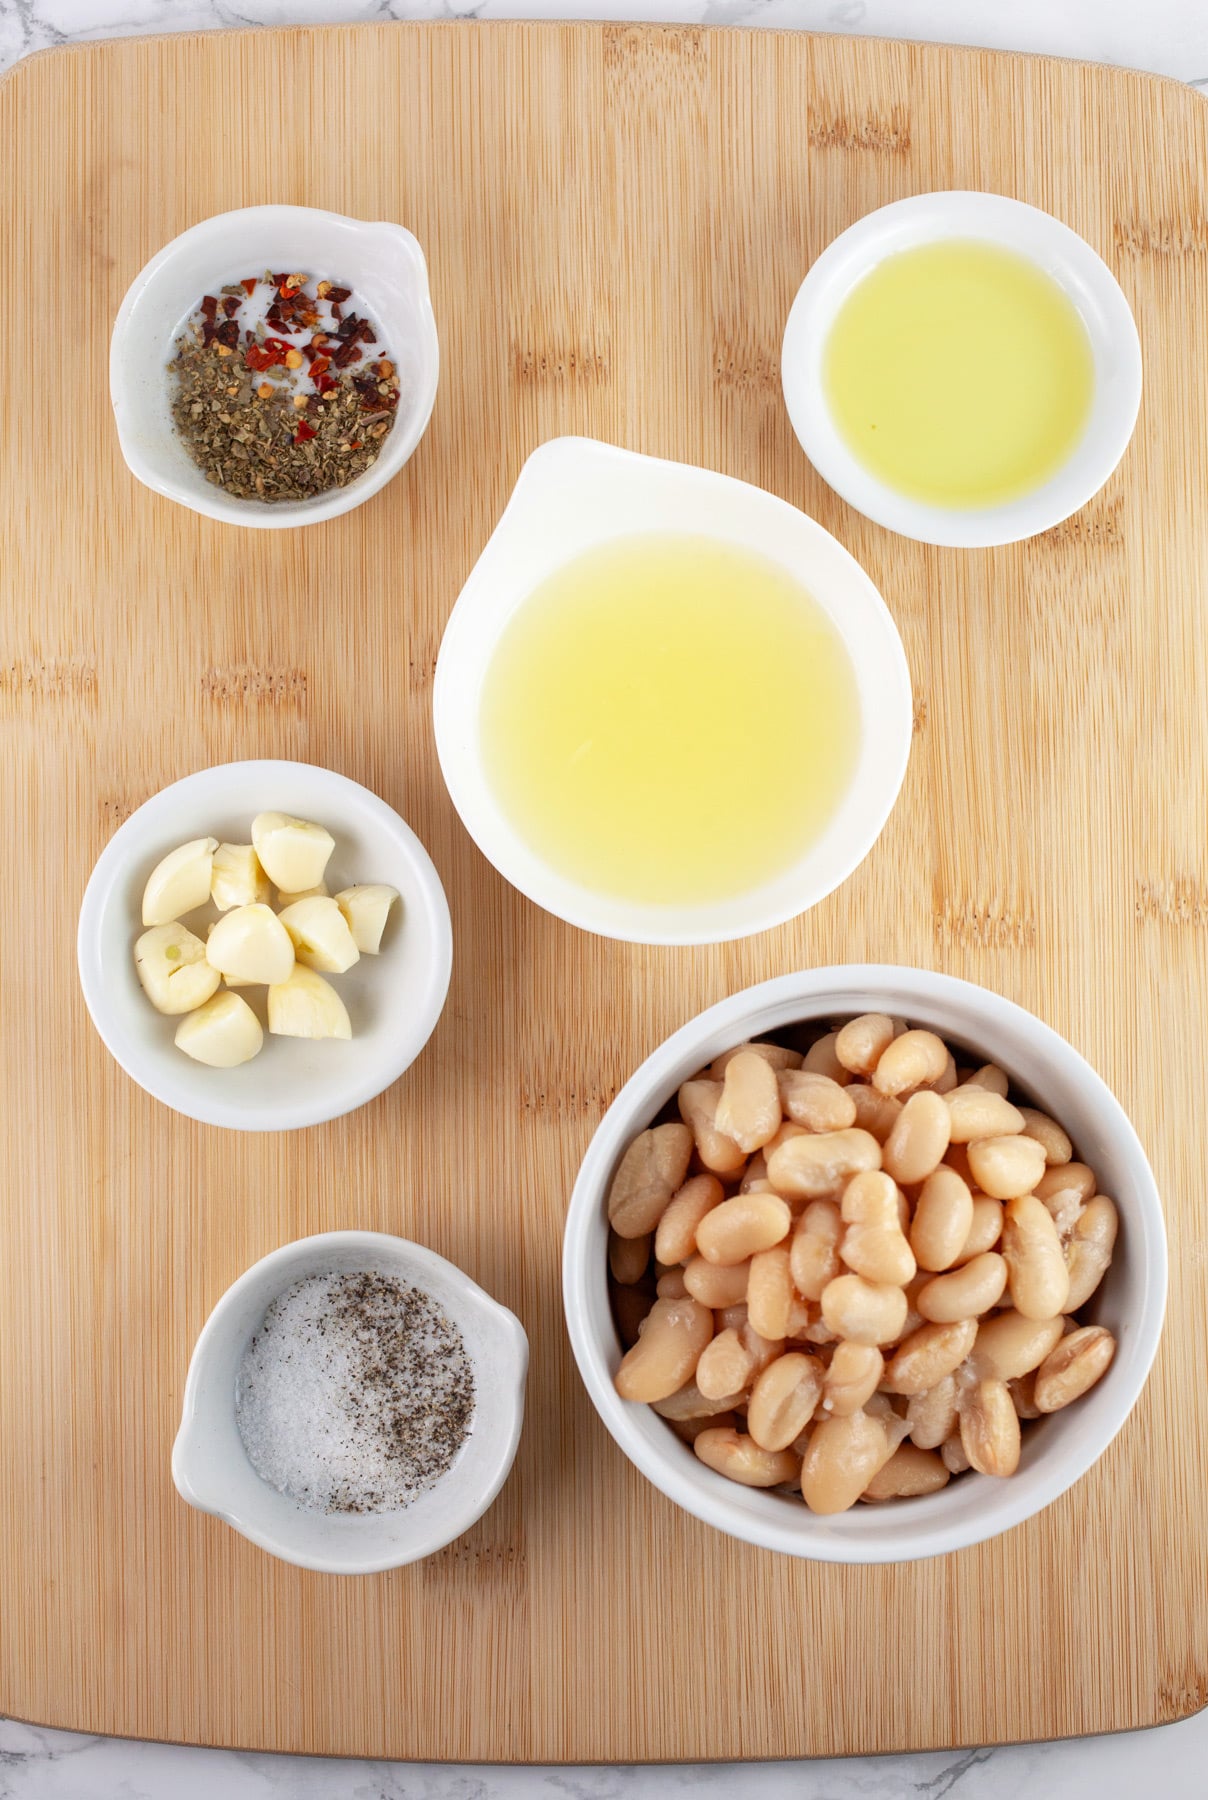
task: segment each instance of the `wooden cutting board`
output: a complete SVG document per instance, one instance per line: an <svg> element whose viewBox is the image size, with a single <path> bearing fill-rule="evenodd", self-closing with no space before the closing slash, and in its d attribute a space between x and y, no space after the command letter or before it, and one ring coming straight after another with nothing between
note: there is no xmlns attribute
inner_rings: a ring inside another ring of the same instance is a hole
<svg viewBox="0 0 1208 1800"><path fill-rule="evenodd" d="M0 1119L0 1712L87 1731L338 1754L479 1760L782 1757L970 1744L1152 1725L1208 1701L1208 1400L1202 1348L1208 1285L1203 1035L1208 1009L1208 797L1203 743L1208 681L1208 107L1176 84L1104 68L870 40L627 26L477 24L301 30L106 43L32 58L0 87L6 350L0 405L4 508L0 525ZM846 960L918 963L979 981L1038 1011L1099 1066L1137 1122L1167 1200L1173 1267L1165 1347L1136 1414L1096 1470L1041 1516L1002 1539L942 1560L882 1570L808 1565L740 1546L677 1511L631 1468L597 1422L572 1365L559 1308L559 1235L576 1165L615 1088L668 1031L726 992L796 966ZM915 751L898 808L872 856L835 896L789 927L722 949L652 950L600 942L541 914L497 879L459 827L436 769L428 703L442 624L530 449L571 430L760 482L827 524L870 570L903 631L917 692ZM295 1135L253 1138L195 1126L146 1098L113 1064L88 1022L74 971L74 918L91 864L116 825L164 783L219 760L264 755L311 759L368 783L416 826L448 886L457 948L449 1005L427 1052L399 1084L351 1118ZM797 450L778 390L779 335L799 279L831 237L873 206L930 188L996 189L1053 210L1105 255L1136 309L1147 369L1139 431L1120 471L1085 511L1032 544L979 554L923 548L864 522L828 491ZM398 1231L451 1256L522 1316L533 1341L528 1422L513 1478L481 1524L427 1563L373 1579L329 1579L281 1565L176 1497L168 1462L191 1345L220 1292L255 1258L291 1237L342 1225ZM404 473L360 511L321 527L280 534L226 529L157 498L126 474L108 412L109 326L129 280L166 239L210 213L275 199L407 222L427 248L443 351L443 380L430 432Z"/></svg>

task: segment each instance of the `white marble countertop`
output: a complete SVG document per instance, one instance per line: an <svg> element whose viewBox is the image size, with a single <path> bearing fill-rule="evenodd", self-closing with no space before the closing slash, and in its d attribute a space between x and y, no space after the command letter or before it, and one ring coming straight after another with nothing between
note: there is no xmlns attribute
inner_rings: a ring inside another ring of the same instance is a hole
<svg viewBox="0 0 1208 1800"><path fill-rule="evenodd" d="M643 1768L507 1769L320 1760L159 1745L80 1736L0 1720L0 1800L267 1800L541 1800L656 1800L688 1793L734 1800L1009 1800L1026 1792L1048 1800L1132 1800L1151 1787L1165 1800L1204 1800L1208 1793L1208 1711L1162 1730L1052 1744L843 1761ZM0 71L30 51L70 42L143 32L388 19L584 17L783 27L918 38L1065 55L1143 68L1186 80L1208 94L1208 0L663 0L0 0Z"/></svg>

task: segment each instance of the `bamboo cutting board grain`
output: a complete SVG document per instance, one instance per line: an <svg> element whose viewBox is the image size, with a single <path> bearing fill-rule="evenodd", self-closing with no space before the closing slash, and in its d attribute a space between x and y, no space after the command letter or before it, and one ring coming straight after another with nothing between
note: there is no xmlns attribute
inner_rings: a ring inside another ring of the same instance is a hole
<svg viewBox="0 0 1208 1800"><path fill-rule="evenodd" d="M32 59L0 89L7 360L0 396L4 491L0 631L0 1109L0 1711L80 1730L339 1754L466 1759L782 1757L991 1742L1155 1724L1208 1701L1208 1399L1201 1351L1208 1277L1202 1037L1208 1005L1207 576L1208 108L1174 84L1105 69L931 47L692 29L507 24L308 30L108 43ZM676 1510L626 1464L585 1401L561 1327L558 1241L576 1164L616 1086L668 1031L733 988L800 965L847 960L907 961L981 981L1036 1010L1092 1059L1123 1099L1152 1155L1168 1211L1174 1269L1165 1345L1141 1405L1097 1469L1042 1515L997 1542L912 1568L813 1567L735 1544ZM541 914L493 875L460 829L436 770L428 706L441 627L528 451L571 430L762 482L833 529L872 573L902 629L917 691L915 751L898 809L861 871L805 919L732 947L675 951L604 944ZM89 1025L74 974L74 921L89 868L118 821L165 783L221 759L300 756L367 782L415 825L446 880L457 938L453 984L442 1024L414 1070L354 1117L291 1136L253 1138L204 1129L158 1107L117 1070ZM922 548L862 521L825 488L796 448L778 391L778 340L796 285L829 238L875 204L951 185L995 189L1049 208L1092 241L1116 271L1139 317L1148 380L1138 434L1121 470L1083 513L1028 546L973 554ZM424 1565L369 1579L328 1579L281 1565L176 1498L168 1461L190 1348L214 1301L248 1263L290 1237L350 1225L411 1234L462 1264L524 1319L534 1344L526 1434L510 1484L480 1525ZM108 328L129 280L163 242L207 214L274 199L405 221L429 254L445 371L430 432L404 474L357 513L305 532L246 533L200 519L139 487L121 465L106 398Z"/></svg>

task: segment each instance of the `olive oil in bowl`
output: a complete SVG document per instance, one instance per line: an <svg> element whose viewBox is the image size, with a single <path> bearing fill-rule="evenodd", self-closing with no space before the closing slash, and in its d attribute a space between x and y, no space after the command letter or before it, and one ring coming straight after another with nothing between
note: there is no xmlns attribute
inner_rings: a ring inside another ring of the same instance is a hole
<svg viewBox="0 0 1208 1800"><path fill-rule="evenodd" d="M482 759L497 805L531 850L568 881L629 902L690 907L754 891L796 865L820 838L836 812L856 767L861 725L856 679L846 647L830 618L800 583L777 563L731 543L693 535L642 533L600 544L557 569L522 602L500 636L484 680L479 718Z"/></svg>
<svg viewBox="0 0 1208 1800"><path fill-rule="evenodd" d="M1094 362L1090 339L1081 316L1061 285L1028 256L988 241L947 237L886 256L859 281L841 305L824 345L823 382L829 413L844 443L866 470L900 494L941 508L964 509L1001 506L1044 486L1072 455L1083 435L1093 400Z"/></svg>

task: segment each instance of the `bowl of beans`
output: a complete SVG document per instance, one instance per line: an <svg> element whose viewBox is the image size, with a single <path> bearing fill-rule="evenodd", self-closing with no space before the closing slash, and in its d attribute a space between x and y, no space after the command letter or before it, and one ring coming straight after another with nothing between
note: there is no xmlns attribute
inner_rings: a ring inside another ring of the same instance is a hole
<svg viewBox="0 0 1208 1800"><path fill-rule="evenodd" d="M894 966L851 966L792 973L741 992L704 1012L657 1048L618 1094L588 1149L571 1200L564 1243L563 1294L572 1347L592 1401L621 1449L664 1494L705 1522L756 1545L811 1559L852 1563L914 1560L980 1543L1034 1516L1085 1474L1108 1447L1139 1397L1158 1346L1167 1289L1162 1203L1142 1145L1118 1100L1076 1049L1034 1015L990 991L942 974Z"/></svg>

